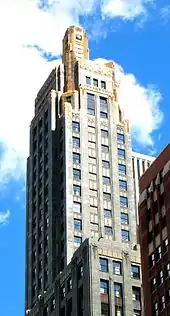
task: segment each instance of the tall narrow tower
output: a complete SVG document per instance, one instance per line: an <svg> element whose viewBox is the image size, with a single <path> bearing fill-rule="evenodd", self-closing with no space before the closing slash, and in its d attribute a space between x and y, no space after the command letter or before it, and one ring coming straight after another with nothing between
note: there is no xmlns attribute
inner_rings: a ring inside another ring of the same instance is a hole
<svg viewBox="0 0 170 316"><path fill-rule="evenodd" d="M121 109L117 101L116 94L117 87L114 72L114 66L112 62L102 65L89 60L88 38L83 28L72 26L66 30L63 42L63 56L62 63L58 68L54 69L38 94L35 103L35 116L31 124L30 135L30 155L28 159L27 184L27 225L26 310L28 315L95 316L111 315L122 316L141 315L140 264L140 254L137 242L132 165L131 141L128 121L124 120Z"/></svg>

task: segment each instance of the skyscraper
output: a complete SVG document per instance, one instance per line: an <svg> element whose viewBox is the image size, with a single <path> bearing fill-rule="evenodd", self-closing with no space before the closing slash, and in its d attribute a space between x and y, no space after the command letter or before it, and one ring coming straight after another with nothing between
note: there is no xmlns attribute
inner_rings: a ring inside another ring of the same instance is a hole
<svg viewBox="0 0 170 316"><path fill-rule="evenodd" d="M125 316L141 315L141 307L140 252L136 234L136 216L134 198L131 140L128 120L124 119L117 98L117 87L114 72L114 64L110 62L104 65L97 64L89 59L88 41L86 33L82 28L72 26L67 29L63 41L63 53L62 64L53 70L39 92L35 101L35 115L31 123L30 132L30 154L28 159L27 176L27 235L26 268L26 311L28 315L94 316L107 315Z"/></svg>
<svg viewBox="0 0 170 316"><path fill-rule="evenodd" d="M153 163L140 180L140 193L139 212L140 234L141 251L142 271L144 295L144 307L145 315L151 315L155 316L162 315L170 315L170 250L169 246L170 234L170 175L170 143L166 147Z"/></svg>

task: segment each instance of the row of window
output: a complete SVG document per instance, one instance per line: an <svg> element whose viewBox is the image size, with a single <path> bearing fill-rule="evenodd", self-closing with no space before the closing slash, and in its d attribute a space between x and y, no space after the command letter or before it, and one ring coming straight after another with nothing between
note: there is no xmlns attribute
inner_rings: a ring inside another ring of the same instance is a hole
<svg viewBox="0 0 170 316"><path fill-rule="evenodd" d="M169 303L170 297L170 289L168 289L166 293L166 298L165 295L162 295L159 301L158 303L158 301L154 302L153 307L153 316L158 316L162 310L166 308L167 303Z"/></svg>
<svg viewBox="0 0 170 316"><path fill-rule="evenodd" d="M168 249L168 238L166 238L163 242L163 248L162 250L161 246L158 246L154 252L149 256L149 266L150 268L156 264L162 257L162 253L164 254Z"/></svg>
<svg viewBox="0 0 170 316"><path fill-rule="evenodd" d="M98 87L99 86L99 82L98 79L92 78L94 79L90 78L92 77L86 76L86 84L90 85L93 84L93 86ZM102 89L106 89L106 82L102 80L101 79L100 86Z"/></svg>
<svg viewBox="0 0 170 316"><path fill-rule="evenodd" d="M109 270L108 259L101 257L99 259L99 267L100 271L104 272L108 272ZM122 261L114 260L113 263L113 273L116 275L122 275ZM140 267L137 265L131 264L131 277L135 279L140 279Z"/></svg>
<svg viewBox="0 0 170 316"><path fill-rule="evenodd" d="M130 241L130 234L129 230L123 229L121 229L121 234L122 242L126 242ZM77 219L75 219L74 222L74 227L75 231L81 231L82 229L82 221ZM110 226L106 226L105 224L104 229L104 234L108 236L112 236L113 234L113 228ZM74 245L76 248L80 246L82 242L82 237L78 236L74 236Z"/></svg>
<svg viewBox="0 0 170 316"><path fill-rule="evenodd" d="M170 263L168 263L165 267L164 271L162 270L159 271L157 275L158 276L153 277L151 281L151 291L153 292L156 288L156 287L160 285L164 282L164 277L165 279L169 277L170 277Z"/></svg>

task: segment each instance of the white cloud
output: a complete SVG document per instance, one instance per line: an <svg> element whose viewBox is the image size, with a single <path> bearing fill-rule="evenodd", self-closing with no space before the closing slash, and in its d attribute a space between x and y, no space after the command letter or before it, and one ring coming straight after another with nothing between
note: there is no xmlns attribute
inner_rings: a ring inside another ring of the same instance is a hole
<svg viewBox="0 0 170 316"><path fill-rule="evenodd" d="M170 5L168 5L164 7L163 6L160 12L161 16L162 19L165 23L169 21L170 17Z"/></svg>
<svg viewBox="0 0 170 316"><path fill-rule="evenodd" d="M55 62L51 63L47 62L40 56L36 50L27 48L27 45L37 45L46 51L57 55L61 53L62 47L62 39L66 28L70 25L79 23L79 14L90 14L95 11L95 5L99 2L96 0L48 0L48 9L46 6L43 11L38 8L38 0L8 0L0 2L0 37L1 41L0 60L0 140L6 148L0 162L0 182L8 181L8 177L12 175L17 179L25 170L25 159L28 154L29 138L29 127L34 111L34 100L39 89L50 72L55 65Z"/></svg>
<svg viewBox="0 0 170 316"><path fill-rule="evenodd" d="M153 146L152 132L157 129L160 125L163 118L163 114L160 109L160 104L162 97L160 92L153 85L149 85L145 87L140 84L132 73L125 73L122 67L115 63L115 70L116 78L120 85L118 92L119 103L124 111L125 118L129 118L132 129L133 137L137 139L139 143L145 146ZM103 59L97 59L95 62L105 63L107 61Z"/></svg>
<svg viewBox="0 0 170 316"><path fill-rule="evenodd" d="M4 212L0 212L0 224L3 224L8 223L9 218L10 214L10 211L8 210Z"/></svg>
<svg viewBox="0 0 170 316"><path fill-rule="evenodd" d="M124 20L130 20L130 21L142 16L142 17L147 16L148 12L148 5L153 4L154 0L102 0L101 9L102 12L104 16L114 17L118 17L123 19Z"/></svg>

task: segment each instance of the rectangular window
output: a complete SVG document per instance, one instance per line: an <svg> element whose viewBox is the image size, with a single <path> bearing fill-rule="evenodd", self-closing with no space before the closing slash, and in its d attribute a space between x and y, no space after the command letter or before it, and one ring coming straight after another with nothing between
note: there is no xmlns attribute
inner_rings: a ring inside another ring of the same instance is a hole
<svg viewBox="0 0 170 316"><path fill-rule="evenodd" d="M153 308L154 312L154 316L158 316L159 313L158 302L155 302Z"/></svg>
<svg viewBox="0 0 170 316"><path fill-rule="evenodd" d="M80 154L76 153L73 153L73 164L80 164Z"/></svg>
<svg viewBox="0 0 170 316"><path fill-rule="evenodd" d="M77 213L81 213L81 203L77 202L73 202L73 211Z"/></svg>
<svg viewBox="0 0 170 316"><path fill-rule="evenodd" d="M70 292L72 288L72 279L70 277L67 281L67 292Z"/></svg>
<svg viewBox="0 0 170 316"><path fill-rule="evenodd" d="M77 196L81 196L81 186L75 185L73 185L73 194Z"/></svg>
<svg viewBox="0 0 170 316"><path fill-rule="evenodd" d="M107 280L102 280L101 278L100 283L100 293L103 294L108 294L109 292L109 285Z"/></svg>
<svg viewBox="0 0 170 316"><path fill-rule="evenodd" d="M73 121L72 124L72 131L77 132L81 131L80 130L80 123L75 121Z"/></svg>
<svg viewBox="0 0 170 316"><path fill-rule="evenodd" d="M108 137L108 131L103 129L101 129L101 136L104 137Z"/></svg>
<svg viewBox="0 0 170 316"><path fill-rule="evenodd" d="M108 272L108 259L102 258L100 256L99 261L99 270L103 272Z"/></svg>
<svg viewBox="0 0 170 316"><path fill-rule="evenodd" d="M94 78L93 81L93 86L98 87L98 80Z"/></svg>
<svg viewBox="0 0 170 316"><path fill-rule="evenodd" d="M104 216L107 217L111 217L112 215L112 214L111 210L105 209L104 210Z"/></svg>
<svg viewBox="0 0 170 316"><path fill-rule="evenodd" d="M79 247L81 245L82 241L82 237L76 236L74 236L74 245L75 247Z"/></svg>
<svg viewBox="0 0 170 316"><path fill-rule="evenodd" d="M110 183L110 177L103 176L103 184L109 185Z"/></svg>
<svg viewBox="0 0 170 316"><path fill-rule="evenodd" d="M82 221L78 219L74 219L74 230L79 231L83 230L82 229Z"/></svg>
<svg viewBox="0 0 170 316"><path fill-rule="evenodd" d="M103 118L107 118L108 116L108 109L107 98L101 97L100 98L100 117Z"/></svg>
<svg viewBox="0 0 170 316"><path fill-rule="evenodd" d="M88 114L93 115L95 115L95 95L93 94L87 93L87 110Z"/></svg>
<svg viewBox="0 0 170 316"><path fill-rule="evenodd" d="M113 233L112 227L108 226L104 226L104 231L105 235L112 235Z"/></svg>
<svg viewBox="0 0 170 316"><path fill-rule="evenodd" d="M109 146L103 145L101 145L101 148L102 152L108 153L109 151Z"/></svg>
<svg viewBox="0 0 170 316"><path fill-rule="evenodd" d="M120 206L123 207L128 207L128 198L123 196L120 196Z"/></svg>
<svg viewBox="0 0 170 316"><path fill-rule="evenodd" d="M121 224L126 225L130 224L129 223L129 215L125 213L121 212Z"/></svg>
<svg viewBox="0 0 170 316"><path fill-rule="evenodd" d="M109 193L105 193L104 191L103 195L103 199L106 200L110 201L111 199L111 194Z"/></svg>
<svg viewBox="0 0 170 316"><path fill-rule="evenodd" d="M122 298L122 284L120 283L114 283L114 296L120 298Z"/></svg>
<svg viewBox="0 0 170 316"><path fill-rule="evenodd" d="M118 148L118 157L121 159L125 159L125 150L123 149Z"/></svg>
<svg viewBox="0 0 170 316"><path fill-rule="evenodd" d="M101 87L102 89L106 89L106 82L105 81L101 81Z"/></svg>
<svg viewBox="0 0 170 316"><path fill-rule="evenodd" d="M74 137L72 138L73 142L73 147L78 148L80 147L80 138L76 137Z"/></svg>
<svg viewBox="0 0 170 316"><path fill-rule="evenodd" d="M136 265L131 265L131 277L135 279L140 279L140 267Z"/></svg>
<svg viewBox="0 0 170 316"><path fill-rule="evenodd" d="M130 239L129 235L129 231L128 230L124 230L122 229L121 231L122 241L129 241Z"/></svg>
<svg viewBox="0 0 170 316"><path fill-rule="evenodd" d="M116 275L121 275L122 273L122 263L119 261L113 261L113 273Z"/></svg>
<svg viewBox="0 0 170 316"><path fill-rule="evenodd" d="M122 164L119 164L119 173L125 175L126 175L126 165Z"/></svg>
<svg viewBox="0 0 170 316"><path fill-rule="evenodd" d="M127 181L121 180L119 180L119 186L120 190L127 191Z"/></svg>
<svg viewBox="0 0 170 316"><path fill-rule="evenodd" d="M120 143L124 144L125 138L124 139L124 134L117 133L117 141Z"/></svg>
<svg viewBox="0 0 170 316"><path fill-rule="evenodd" d="M81 170L77 169L73 169L73 179L76 180L80 180L81 178Z"/></svg>
<svg viewBox="0 0 170 316"><path fill-rule="evenodd" d="M91 78L87 76L86 77L86 84L89 84L90 86L91 82Z"/></svg>
<svg viewBox="0 0 170 316"><path fill-rule="evenodd" d="M170 277L170 264L169 262L166 266L166 276L169 277Z"/></svg>
<svg viewBox="0 0 170 316"><path fill-rule="evenodd" d="M102 160L102 167L108 169L110 168L110 165L109 161Z"/></svg>

